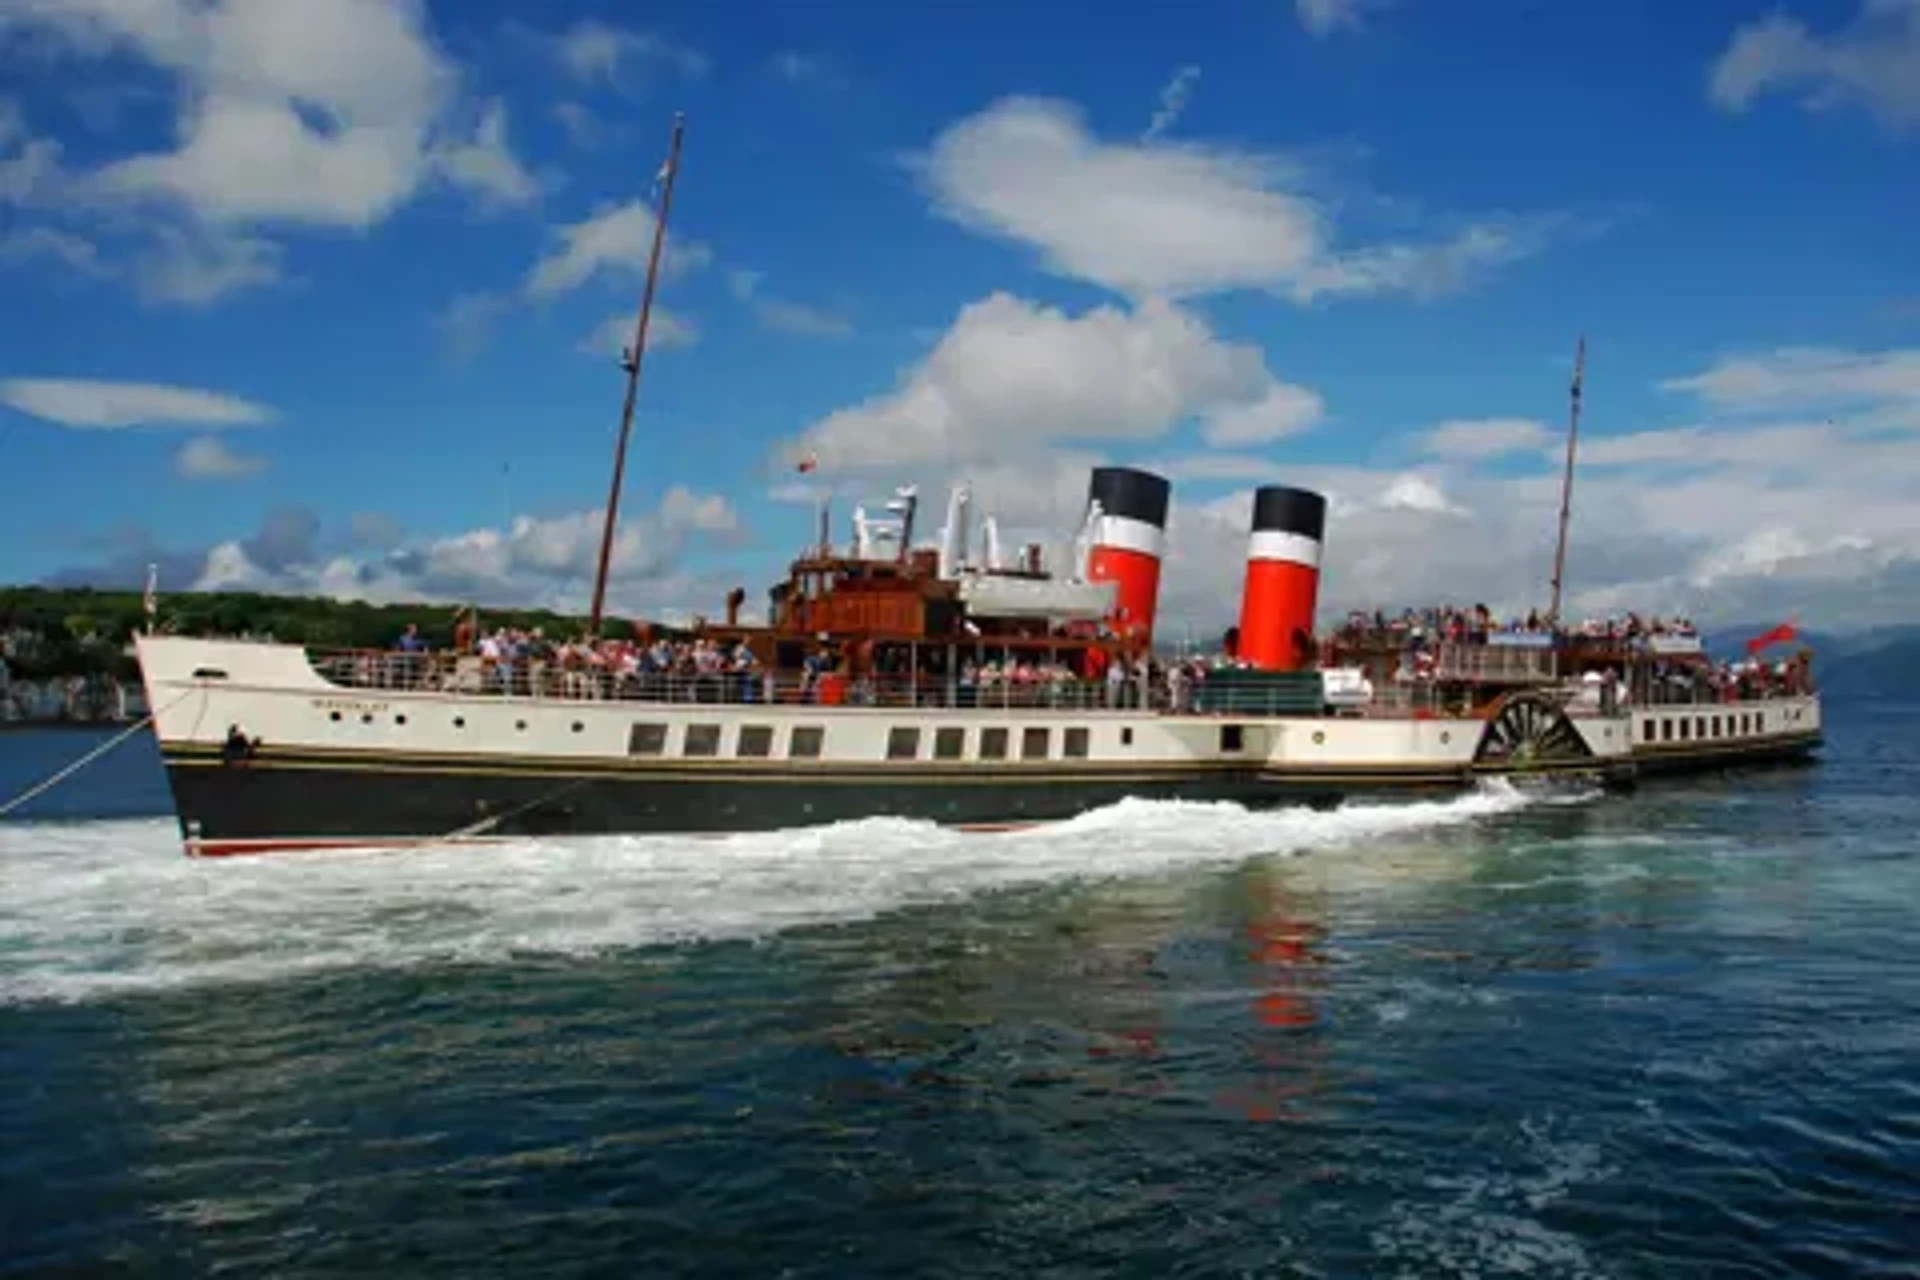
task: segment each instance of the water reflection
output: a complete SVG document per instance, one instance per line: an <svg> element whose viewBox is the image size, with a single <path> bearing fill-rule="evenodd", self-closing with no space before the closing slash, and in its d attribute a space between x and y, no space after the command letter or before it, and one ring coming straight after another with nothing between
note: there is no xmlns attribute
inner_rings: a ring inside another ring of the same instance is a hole
<svg viewBox="0 0 1920 1280"><path fill-rule="evenodd" d="M1308 1117L1310 1104L1333 1086L1327 1062L1334 1029L1323 1026L1321 1003L1329 984L1325 893L1309 893L1287 867L1264 861L1247 869L1237 886L1246 905L1247 972L1253 1022L1251 1078L1244 1089L1222 1095L1220 1103L1253 1122L1300 1121Z"/></svg>

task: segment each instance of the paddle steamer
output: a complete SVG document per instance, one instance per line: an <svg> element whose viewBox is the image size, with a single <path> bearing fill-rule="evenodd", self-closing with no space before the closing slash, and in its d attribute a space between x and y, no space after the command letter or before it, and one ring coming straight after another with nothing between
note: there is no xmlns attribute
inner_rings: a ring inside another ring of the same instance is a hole
<svg viewBox="0 0 1920 1280"><path fill-rule="evenodd" d="M937 540L916 540L917 493L899 489L883 518L855 511L849 541L837 546L823 502L818 536L771 591L764 623L741 622L742 591L730 594L723 619L680 630L641 626L629 642L601 638L606 574L656 273L650 268L640 309L589 629L594 644L515 652L334 652L301 645L144 634L136 649L187 850L200 855L574 834L736 832L894 815L982 830L1065 818L1130 797L1273 804L1334 803L1357 792L1465 789L1490 776L1583 777L1624 785L1647 773L1803 758L1821 743L1821 708L1805 656L1763 674L1721 679L1695 636L1621 631L1590 637L1557 626L1566 506L1551 609L1541 629L1507 632L1468 621L1420 643L1384 626L1315 630L1328 503L1318 492L1275 485L1253 494L1239 622L1209 658L1153 656L1171 484L1131 467L1096 467L1067 567L1056 574L1037 544L1004 555L991 519L975 529L968 490L955 488ZM656 219L655 268L679 156L678 121ZM1567 468L1570 482L1582 361L1577 360Z"/></svg>

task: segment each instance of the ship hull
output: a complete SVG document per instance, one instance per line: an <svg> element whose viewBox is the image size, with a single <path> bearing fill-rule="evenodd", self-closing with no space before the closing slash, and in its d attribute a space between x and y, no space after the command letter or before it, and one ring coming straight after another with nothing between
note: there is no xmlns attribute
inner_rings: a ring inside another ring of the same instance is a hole
<svg viewBox="0 0 1920 1280"><path fill-rule="evenodd" d="M354 760L259 757L243 763L223 763L216 753L169 753L168 774L188 851L199 856L225 856L319 848L475 843L554 836L681 834L716 835L788 829L879 817L921 820L968 830L1002 830L1068 819L1130 798L1232 803L1255 809L1292 805L1327 807L1352 799L1462 792L1486 777L1530 779L1563 775L1617 787L1647 776L1686 774L1808 760L1819 741L1811 737L1667 754L1657 759L1555 768L1458 770L1415 767L1360 771L1219 770L1167 776L1078 774L875 778L870 772L704 776L677 773L444 764L400 758Z"/></svg>
<svg viewBox="0 0 1920 1280"><path fill-rule="evenodd" d="M189 852L209 856L355 844L392 845L550 836L681 834L711 835L796 828L877 817L923 820L974 829L1000 829L1067 819L1132 797L1241 803L1336 803L1343 789L1329 782L1278 788L1247 775L1169 776L874 777L821 771L802 776L699 776L689 773L448 766L400 760L326 763L260 758L241 764L175 758L167 768Z"/></svg>
<svg viewBox="0 0 1920 1280"><path fill-rule="evenodd" d="M883 816L993 829L1063 820L1131 798L1233 803L1250 807L1333 804L1350 797L1464 791L1486 777L1568 776L1622 785L1644 774L1696 771L1803 758L1821 742L1818 698L1564 714L1536 695L1519 694L1485 717L1192 713L1087 706L824 706L782 702L596 701L405 688L344 689L321 678L298 647L146 637L140 652L184 843L191 854L220 855L349 845L393 846L573 835L715 834L797 828Z"/></svg>

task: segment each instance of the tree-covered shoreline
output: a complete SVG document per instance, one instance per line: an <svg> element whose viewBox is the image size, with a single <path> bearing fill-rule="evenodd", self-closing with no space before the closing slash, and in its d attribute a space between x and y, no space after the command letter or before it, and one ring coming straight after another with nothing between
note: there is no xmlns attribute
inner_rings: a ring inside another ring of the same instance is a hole
<svg viewBox="0 0 1920 1280"><path fill-rule="evenodd" d="M451 647L458 605L421 601L380 604L311 597L225 591L165 594L157 601L157 629L174 635L241 636L335 648L390 648L409 624L415 625L430 646ZM137 668L127 648L133 634L145 626L143 596L139 591L0 586L0 655L14 680L107 676L124 681L137 678ZM587 618L544 610L481 608L482 626L541 627L550 635L573 635L585 629ZM602 627L603 635L629 635L628 623L609 619Z"/></svg>

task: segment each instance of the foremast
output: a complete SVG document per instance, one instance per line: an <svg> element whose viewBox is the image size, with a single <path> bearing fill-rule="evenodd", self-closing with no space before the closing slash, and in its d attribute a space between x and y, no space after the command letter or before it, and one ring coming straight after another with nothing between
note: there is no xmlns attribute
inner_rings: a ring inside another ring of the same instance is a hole
<svg viewBox="0 0 1920 1280"><path fill-rule="evenodd" d="M588 628L589 635L596 637L600 634L611 555L624 477L625 465L658 272L678 169L685 122L684 113L675 114L669 156L656 177L659 194L652 245L637 319L634 344L622 354L621 366L628 375L599 553Z"/></svg>

